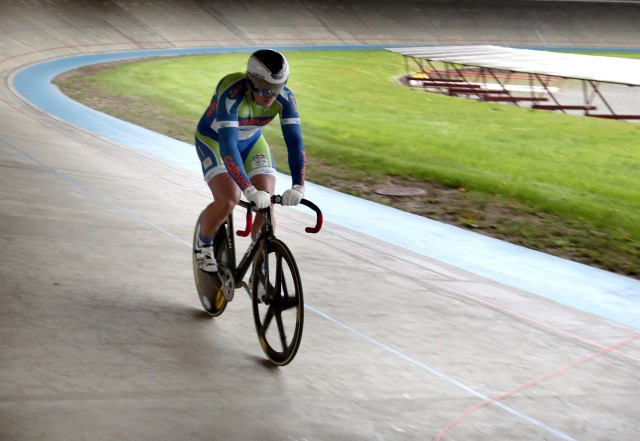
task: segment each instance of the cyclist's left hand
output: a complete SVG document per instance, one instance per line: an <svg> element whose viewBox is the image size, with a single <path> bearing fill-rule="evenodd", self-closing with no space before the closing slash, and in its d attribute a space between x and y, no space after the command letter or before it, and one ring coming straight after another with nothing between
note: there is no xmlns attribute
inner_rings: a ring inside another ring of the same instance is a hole
<svg viewBox="0 0 640 441"><path fill-rule="evenodd" d="M299 204L303 198L304 194L304 186L300 185L293 185L292 188L285 191L282 196L282 200L281 204L285 206L295 206Z"/></svg>

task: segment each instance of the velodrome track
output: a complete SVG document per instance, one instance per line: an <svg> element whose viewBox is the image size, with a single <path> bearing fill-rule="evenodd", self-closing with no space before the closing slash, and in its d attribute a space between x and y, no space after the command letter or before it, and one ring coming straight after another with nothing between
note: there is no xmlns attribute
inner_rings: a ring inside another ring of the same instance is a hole
<svg viewBox="0 0 640 441"><path fill-rule="evenodd" d="M204 46L271 45L292 44L293 34L259 39L246 28L211 23L189 3L157 2L155 9L138 2L35 3L1 7L3 26L0 64L3 74L0 109L2 283L3 320L0 328L0 436L2 440L61 439L69 440L154 439L250 440L597 439L635 440L640 434L638 395L640 383L640 331L632 315L606 313L632 307L633 281L623 280L628 297L605 297L610 304L591 310L507 282L500 267L488 278L479 266L467 271L437 258L353 230L348 219L329 218L323 233L312 237L301 232L310 219L303 211L280 209L279 234L291 245L303 273L308 305L302 349L292 365L277 370L266 366L253 329L249 299L239 293L221 318L210 320L200 310L191 275L190 245L193 223L209 196L198 172L121 141L113 141L99 131L86 130L37 108L15 89L17 70L50 59L87 53ZM365 27L339 27L344 16L294 10L294 23L306 28L304 44L364 44ZM634 47L621 26L598 31L599 45ZM347 211L352 201L318 188L328 210ZM389 43L401 44L398 30L383 26ZM609 278L605 274L590 280L585 269L585 291ZM372 221L382 224L378 208L365 204ZM224 10L227 22L235 23L232 13ZM515 267L523 255L512 254ZM311 26L314 17L324 25ZM566 297L580 297L579 289ZM560 285L563 293L573 286Z"/></svg>

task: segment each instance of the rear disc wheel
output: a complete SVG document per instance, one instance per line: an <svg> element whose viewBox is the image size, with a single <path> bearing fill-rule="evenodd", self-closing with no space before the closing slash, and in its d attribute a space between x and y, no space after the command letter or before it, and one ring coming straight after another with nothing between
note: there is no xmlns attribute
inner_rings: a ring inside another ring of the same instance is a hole
<svg viewBox="0 0 640 441"><path fill-rule="evenodd" d="M228 303L224 295L224 286L220 277L219 273L210 274L203 271L198 267L198 262L195 253L196 243L200 230L201 214L196 225L193 238L193 266L194 278L199 298L204 310L210 315L214 317L221 315L224 311ZM229 260L228 254L229 252L227 238L226 224L223 224L216 234L214 251L219 267L225 266Z"/></svg>

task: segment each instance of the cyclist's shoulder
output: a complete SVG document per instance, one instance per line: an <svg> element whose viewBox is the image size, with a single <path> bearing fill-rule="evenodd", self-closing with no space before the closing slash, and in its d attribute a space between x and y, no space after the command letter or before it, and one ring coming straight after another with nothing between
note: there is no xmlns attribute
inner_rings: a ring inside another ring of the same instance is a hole
<svg viewBox="0 0 640 441"><path fill-rule="evenodd" d="M225 94L230 98L234 99L244 95L244 94L248 89L248 85L246 75L244 72L234 72L236 73L231 73L223 77L220 81L217 88L217 93L219 96Z"/></svg>
<svg viewBox="0 0 640 441"><path fill-rule="evenodd" d="M280 94L281 95L286 96L284 97L294 96L294 93L291 88L287 85L285 85L282 90Z"/></svg>
<svg viewBox="0 0 640 441"><path fill-rule="evenodd" d="M297 111L297 105L295 96L292 90L286 85L282 90L278 96L276 101L284 108L291 108Z"/></svg>

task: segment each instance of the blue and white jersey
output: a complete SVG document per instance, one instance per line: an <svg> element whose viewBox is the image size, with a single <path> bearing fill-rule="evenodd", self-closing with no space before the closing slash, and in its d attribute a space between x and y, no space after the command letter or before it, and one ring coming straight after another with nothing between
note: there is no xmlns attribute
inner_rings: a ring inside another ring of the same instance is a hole
<svg viewBox="0 0 640 441"><path fill-rule="evenodd" d="M304 178L306 159L300 125L300 119L294 94L286 85L269 108L261 107L253 101L247 78L244 73L234 73L224 77L218 84L209 106L200 119L197 130L203 135L211 138L219 143L222 158L233 178L242 190L252 185L244 169L241 155L246 149L250 149L261 135L261 129L279 115L283 135L288 151L288 159L293 184L304 185Z"/></svg>

